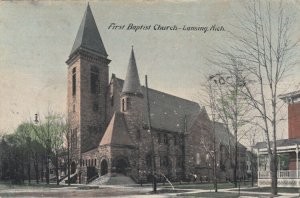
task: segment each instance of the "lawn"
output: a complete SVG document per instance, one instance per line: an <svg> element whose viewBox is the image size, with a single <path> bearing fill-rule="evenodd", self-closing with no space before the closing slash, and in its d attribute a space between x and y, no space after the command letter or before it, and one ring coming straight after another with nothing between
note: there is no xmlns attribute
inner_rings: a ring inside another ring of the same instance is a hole
<svg viewBox="0 0 300 198"><path fill-rule="evenodd" d="M189 184L178 184L174 185L174 188L179 189L198 189L209 190L214 189L214 184L212 183L198 183L196 184L193 183ZM234 188L234 184L232 183L226 182L228 183L218 183L218 189L223 189ZM247 183L247 181L244 185L244 183L241 183L240 187L247 187L251 186L251 183ZM171 187L167 184L164 184L166 185L161 187L165 187L169 188Z"/></svg>
<svg viewBox="0 0 300 198"><path fill-rule="evenodd" d="M278 192L281 193L300 193L300 189L298 188L288 188L278 187ZM256 192L271 192L271 187L263 187L261 188L245 189L241 189L241 191Z"/></svg>
<svg viewBox="0 0 300 198"><path fill-rule="evenodd" d="M7 188L12 189L24 189L31 188L29 189L40 188L62 188L67 186L61 185L56 185L56 183L47 184L43 183L38 184L34 183L15 184L11 184L10 182L5 182L1 181L0 184L0 190L9 189Z"/></svg>
<svg viewBox="0 0 300 198"><path fill-rule="evenodd" d="M238 195L238 193L221 192L216 192L218 193L212 192L200 192L202 193L185 194L181 194L177 196L184 197L198 197L207 198L211 197L218 198L237 198L241 196L250 196L246 194L242 194ZM259 195L251 194L251 197L260 197Z"/></svg>

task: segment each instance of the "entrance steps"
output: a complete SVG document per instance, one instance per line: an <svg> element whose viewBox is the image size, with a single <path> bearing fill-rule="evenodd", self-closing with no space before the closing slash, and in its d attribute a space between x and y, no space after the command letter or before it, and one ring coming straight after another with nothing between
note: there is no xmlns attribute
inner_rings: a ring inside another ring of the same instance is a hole
<svg viewBox="0 0 300 198"><path fill-rule="evenodd" d="M87 185L131 185L136 183L128 176L126 176L122 174L112 174L108 173L108 174L102 176L96 179Z"/></svg>
<svg viewBox="0 0 300 198"><path fill-rule="evenodd" d="M66 181L68 180L68 176L67 175L64 179L59 182L60 185L66 185L67 184ZM77 175L77 172L74 173L70 175L70 179L71 181L73 177Z"/></svg>

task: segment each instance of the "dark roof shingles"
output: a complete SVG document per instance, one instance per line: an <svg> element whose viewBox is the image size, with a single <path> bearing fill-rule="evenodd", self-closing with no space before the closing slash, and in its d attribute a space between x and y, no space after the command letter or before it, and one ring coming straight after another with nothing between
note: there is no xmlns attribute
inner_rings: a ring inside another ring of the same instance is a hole
<svg viewBox="0 0 300 198"><path fill-rule="evenodd" d="M185 127L184 124L186 117L187 128L190 128L200 111L200 107L197 103L165 93L149 88L149 94L150 110L152 125L152 127L156 129L169 131L172 132L183 132ZM116 78L120 87L123 88L124 80ZM142 86L142 93L146 96L146 92L146 88ZM146 125L147 118L146 115L147 109L145 109L145 116L144 120ZM146 97L144 98L146 104Z"/></svg>
<svg viewBox="0 0 300 198"><path fill-rule="evenodd" d="M87 7L81 23L75 40L71 51L70 56L76 51L81 48L84 49L90 50L106 58L108 56L103 43L99 32L95 21L91 10L89 4Z"/></svg>

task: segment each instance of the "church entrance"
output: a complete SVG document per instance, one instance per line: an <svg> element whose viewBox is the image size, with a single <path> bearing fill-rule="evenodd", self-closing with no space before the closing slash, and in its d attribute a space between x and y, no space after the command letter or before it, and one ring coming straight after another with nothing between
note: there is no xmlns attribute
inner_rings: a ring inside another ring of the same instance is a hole
<svg viewBox="0 0 300 198"><path fill-rule="evenodd" d="M115 163L116 171L118 173L126 175L126 173L128 166L127 160L123 159L125 158L119 158L121 159L117 159Z"/></svg>
<svg viewBox="0 0 300 198"><path fill-rule="evenodd" d="M71 174L74 174L76 170L76 163L73 161L71 164Z"/></svg>
<svg viewBox="0 0 300 198"><path fill-rule="evenodd" d="M104 158L101 162L101 166L100 164L101 168L101 176L107 174L108 172L108 164L106 160Z"/></svg>

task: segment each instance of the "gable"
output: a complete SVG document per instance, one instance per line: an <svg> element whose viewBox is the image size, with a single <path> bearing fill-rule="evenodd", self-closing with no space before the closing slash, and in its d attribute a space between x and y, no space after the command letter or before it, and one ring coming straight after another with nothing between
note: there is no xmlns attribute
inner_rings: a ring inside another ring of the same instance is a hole
<svg viewBox="0 0 300 198"><path fill-rule="evenodd" d="M123 114L119 112L115 112L106 130L102 139L101 138L100 146L109 145L127 145L132 146L134 145L131 139L130 138L129 133L128 133Z"/></svg>

